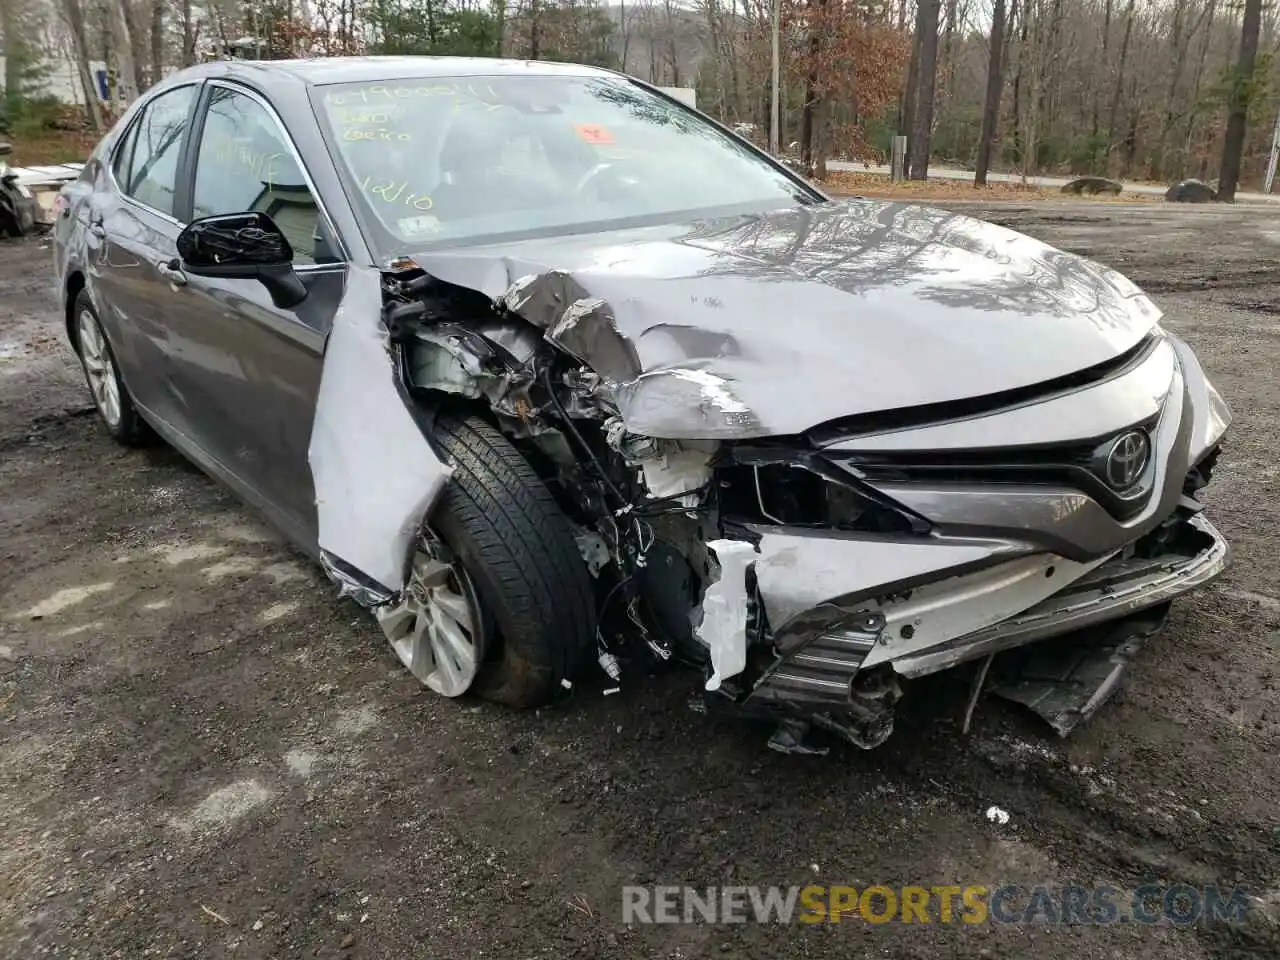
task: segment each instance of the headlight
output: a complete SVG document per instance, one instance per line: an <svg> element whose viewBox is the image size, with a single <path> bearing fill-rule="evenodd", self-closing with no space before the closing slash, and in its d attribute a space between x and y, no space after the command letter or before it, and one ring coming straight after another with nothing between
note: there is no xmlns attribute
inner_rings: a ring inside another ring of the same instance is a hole
<svg viewBox="0 0 1280 960"><path fill-rule="evenodd" d="M746 404L736 396L733 381L703 370L679 368L648 373L618 387L615 394L619 410L629 432L653 437L669 439L724 439L757 436L761 433L759 420Z"/></svg>
<svg viewBox="0 0 1280 960"><path fill-rule="evenodd" d="M1211 382L1206 379L1205 384L1207 400L1207 416L1205 432L1202 438L1202 447L1207 448L1215 444L1222 438L1231 422L1232 416L1229 406Z"/></svg>

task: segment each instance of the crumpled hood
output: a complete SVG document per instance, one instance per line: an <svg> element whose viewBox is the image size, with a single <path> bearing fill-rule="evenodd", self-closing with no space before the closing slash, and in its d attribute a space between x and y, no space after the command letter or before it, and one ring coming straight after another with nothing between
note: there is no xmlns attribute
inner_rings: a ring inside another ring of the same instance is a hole
<svg viewBox="0 0 1280 960"><path fill-rule="evenodd" d="M950 212L891 202L850 200L708 221L463 248L413 256L424 269L442 280L482 292L500 301L618 385L619 406L630 430L659 437L742 437L794 434L836 418L976 397L1044 382L1108 360L1134 346L1159 320L1160 312L1136 287L1114 271L1015 232Z"/></svg>

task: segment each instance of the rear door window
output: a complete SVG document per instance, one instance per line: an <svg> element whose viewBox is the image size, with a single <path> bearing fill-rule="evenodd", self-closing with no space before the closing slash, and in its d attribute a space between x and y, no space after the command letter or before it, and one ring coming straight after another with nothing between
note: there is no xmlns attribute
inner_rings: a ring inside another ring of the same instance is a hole
<svg viewBox="0 0 1280 960"><path fill-rule="evenodd" d="M167 91L146 104L120 146L114 169L121 192L142 204L170 217L175 216L175 201L178 166L196 92L196 86L188 85Z"/></svg>

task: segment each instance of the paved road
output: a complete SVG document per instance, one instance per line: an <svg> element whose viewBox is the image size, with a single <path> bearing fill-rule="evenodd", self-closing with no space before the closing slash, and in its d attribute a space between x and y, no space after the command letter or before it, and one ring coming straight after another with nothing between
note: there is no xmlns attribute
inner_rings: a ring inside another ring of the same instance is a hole
<svg viewBox="0 0 1280 960"><path fill-rule="evenodd" d="M890 167L883 165L865 165L859 162L828 161L828 168L832 170L890 176ZM974 174L972 170L936 166L931 165L929 169L930 177L942 179L971 180ZM1024 179L1028 185L1047 188L1059 188L1075 178L1044 176L1029 176ZM1163 195L1168 187L1148 184L1126 184L1124 188L1127 192L1143 194ZM1237 192L1237 202L1280 202L1280 195L1269 195L1253 192ZM990 173L988 179L992 182L1022 182L1023 178L1017 174Z"/></svg>

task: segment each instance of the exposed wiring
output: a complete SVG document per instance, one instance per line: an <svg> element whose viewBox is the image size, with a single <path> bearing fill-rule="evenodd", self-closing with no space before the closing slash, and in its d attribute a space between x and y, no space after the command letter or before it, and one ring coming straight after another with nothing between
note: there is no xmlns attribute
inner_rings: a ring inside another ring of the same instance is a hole
<svg viewBox="0 0 1280 960"><path fill-rule="evenodd" d="M672 650L669 642L665 637L661 640L655 639L651 632L642 620L636 608L637 600L633 597L627 608L628 617L640 632L641 636L652 651L662 660L669 660L672 655Z"/></svg>
<svg viewBox="0 0 1280 960"><path fill-rule="evenodd" d="M757 496L758 505L761 512L766 518L780 525L785 525L785 522L767 511L764 504L759 475L759 465L753 467L753 472L755 488Z"/></svg>
<svg viewBox="0 0 1280 960"><path fill-rule="evenodd" d="M651 549L656 539L652 525L646 521L637 519L637 531L638 535L642 534L644 530L648 531L648 541L646 544L640 535L640 554L646 554Z"/></svg>
<svg viewBox="0 0 1280 960"><path fill-rule="evenodd" d="M578 430L556 394L551 378L551 369L549 364L542 371L544 386L566 429L585 454L600 478L620 505L620 509L614 515L619 517L633 512L633 505L614 483L588 443ZM635 567L643 567L648 547L644 546L644 540L640 520L633 516L633 527L635 531L637 551L634 557ZM651 535L649 547L653 539Z"/></svg>
<svg viewBox="0 0 1280 960"><path fill-rule="evenodd" d="M711 486L711 481L693 489L681 493L648 500L635 507L634 512L640 515L659 515L669 513L684 513L709 509L705 504L694 507L685 506L681 501L690 496L697 496L700 502L709 493Z"/></svg>
<svg viewBox="0 0 1280 960"><path fill-rule="evenodd" d="M630 584L633 579L630 575L622 578L609 590L601 604L597 620L597 640L601 650L607 650L608 646L604 639L601 625L604 621L610 605L620 589Z"/></svg>
<svg viewBox="0 0 1280 960"><path fill-rule="evenodd" d="M597 473L620 504L626 509L632 505L613 482L592 449L586 442L568 415L555 392L551 377L551 368L548 364L543 370L543 381L550 398L567 430L586 455Z"/></svg>

